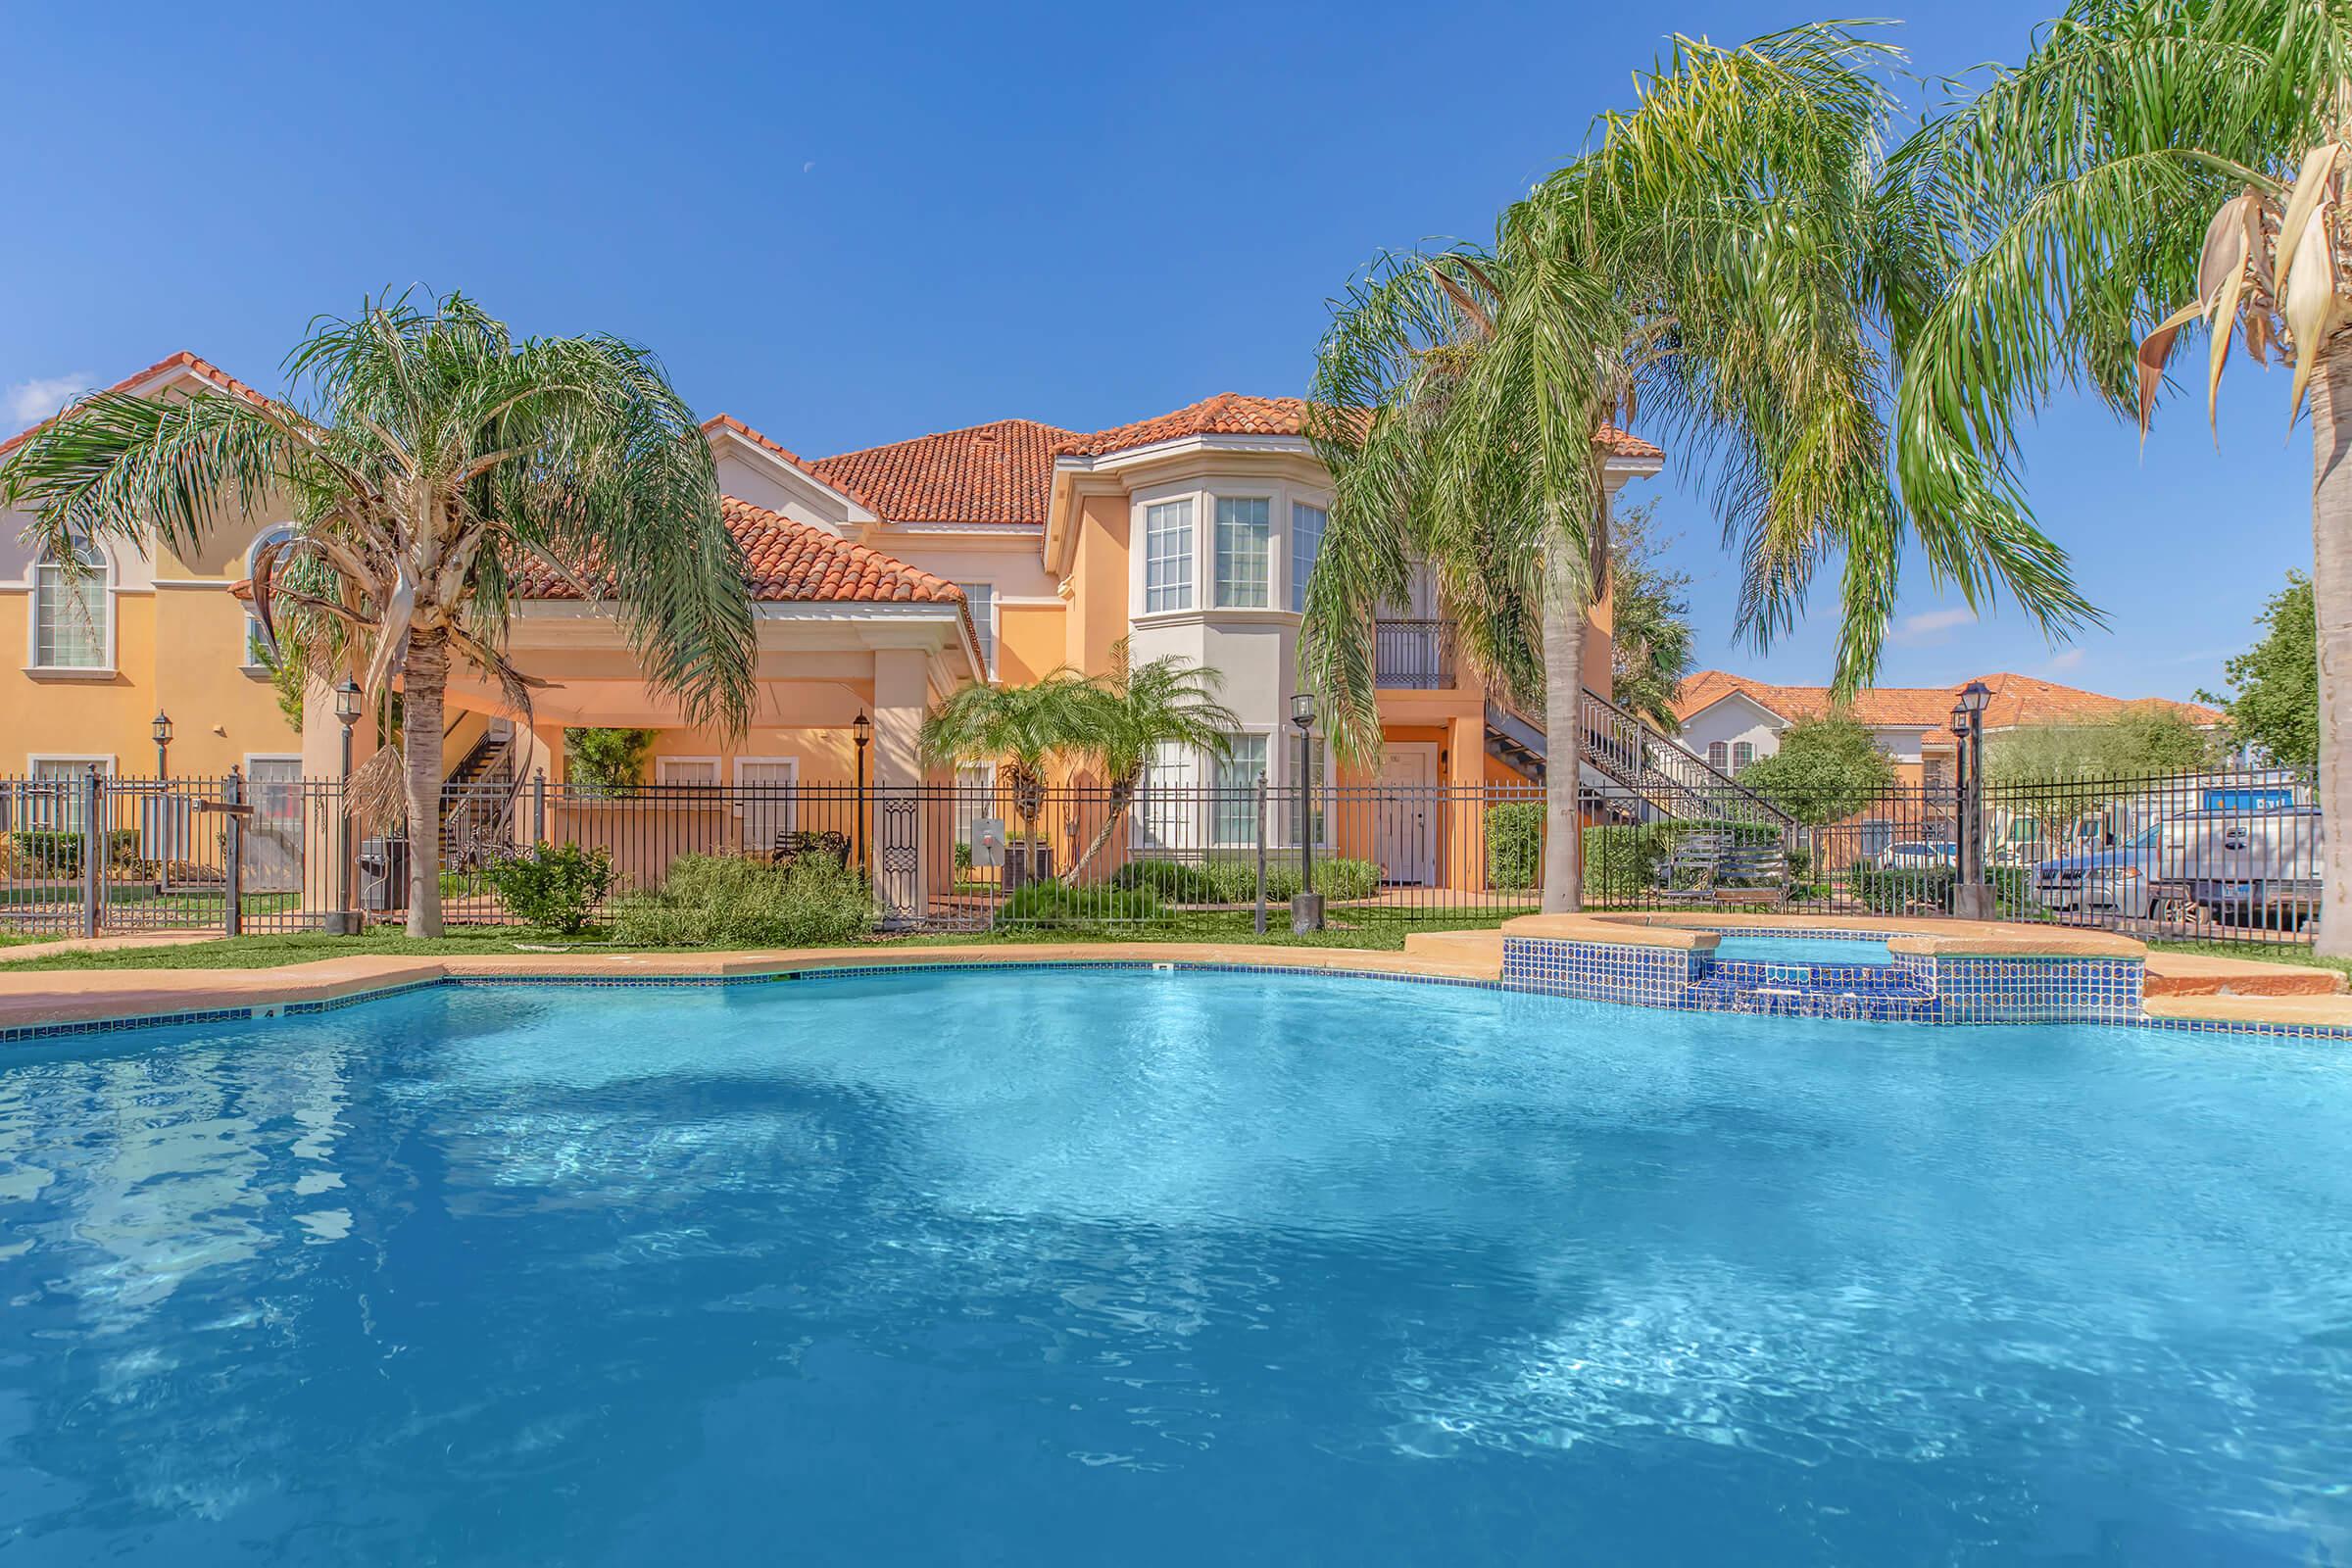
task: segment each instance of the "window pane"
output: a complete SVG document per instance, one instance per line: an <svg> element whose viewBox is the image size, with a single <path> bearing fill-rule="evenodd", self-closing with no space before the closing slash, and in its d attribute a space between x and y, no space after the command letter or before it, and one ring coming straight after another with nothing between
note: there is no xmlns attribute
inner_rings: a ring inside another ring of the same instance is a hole
<svg viewBox="0 0 2352 1568"><path fill-rule="evenodd" d="M986 675L993 678L997 668L997 629L993 583L956 583L963 592L976 628Z"/></svg>
<svg viewBox="0 0 2352 1568"><path fill-rule="evenodd" d="M1308 583L1316 561L1327 521L1326 510L1294 503L1292 514L1291 569L1292 610L1303 612Z"/></svg>
<svg viewBox="0 0 2352 1568"><path fill-rule="evenodd" d="M1707 760L1710 766L1721 772L1728 764L1728 745L1719 741L1709 743L1707 750Z"/></svg>
<svg viewBox="0 0 2352 1568"><path fill-rule="evenodd" d="M1256 782L1266 769L1267 738L1262 735L1237 735L1229 737L1230 752L1218 761L1215 774L1215 842L1224 845L1254 843L1257 835Z"/></svg>
<svg viewBox="0 0 2352 1568"><path fill-rule="evenodd" d="M1735 768L1744 768L1754 760L1755 749L1752 743L1740 742L1733 748L1733 760Z"/></svg>
<svg viewBox="0 0 2352 1568"><path fill-rule="evenodd" d="M1141 846L1153 849L1184 849L1197 844L1196 811L1198 799L1194 754L1191 748L1164 743L1158 746L1140 782L1136 816Z"/></svg>
<svg viewBox="0 0 2352 1568"><path fill-rule="evenodd" d="M1220 498L1216 504L1216 604L1222 607L1262 608L1268 605L1270 543L1270 503L1262 498Z"/></svg>
<svg viewBox="0 0 2352 1568"><path fill-rule="evenodd" d="M1190 610L1193 606L1193 504L1187 500L1152 505L1146 510L1146 580L1145 608L1147 612Z"/></svg>
<svg viewBox="0 0 2352 1568"><path fill-rule="evenodd" d="M53 561L41 563L35 572L35 663L46 667L96 668L105 665L107 602L103 559L85 548L78 554L85 571L70 581L66 568Z"/></svg>

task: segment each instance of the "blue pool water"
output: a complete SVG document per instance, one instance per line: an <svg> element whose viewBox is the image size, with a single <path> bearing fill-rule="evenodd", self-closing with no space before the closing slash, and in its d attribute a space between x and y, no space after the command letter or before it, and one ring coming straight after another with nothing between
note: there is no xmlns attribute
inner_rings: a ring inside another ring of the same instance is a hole
<svg viewBox="0 0 2352 1568"><path fill-rule="evenodd" d="M1728 934L1721 936L1715 954L1716 961L1750 961L1783 964L1807 964L1847 966L1884 966L1892 962L1885 938L1825 938Z"/></svg>
<svg viewBox="0 0 2352 1568"><path fill-rule="evenodd" d="M1937 1029L1674 1014L1474 990L1231 974L1023 971L681 990L441 989L305 1020L162 1032L0 1056L0 1561L13 1564L488 1563L2308 1563L2352 1552L2352 1060L2328 1046L2089 1028Z"/></svg>

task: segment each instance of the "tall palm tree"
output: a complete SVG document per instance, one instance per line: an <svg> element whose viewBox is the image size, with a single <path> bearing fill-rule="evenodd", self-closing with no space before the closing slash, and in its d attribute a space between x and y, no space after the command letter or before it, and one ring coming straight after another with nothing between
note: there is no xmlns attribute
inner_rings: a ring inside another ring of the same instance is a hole
<svg viewBox="0 0 2352 1568"><path fill-rule="evenodd" d="M1231 755L1231 735L1241 729L1241 717L1217 699L1223 684L1222 672L1171 655L1134 665L1127 638L1113 645L1110 670L1092 681L1094 699L1070 749L1100 769L1107 784L1106 816L1063 880L1072 884L1105 845L1132 807L1143 772L1161 746L1173 746L1205 752L1219 761Z"/></svg>
<svg viewBox="0 0 2352 1568"><path fill-rule="evenodd" d="M1074 669L1062 665L1034 682L1018 685L976 683L956 689L926 715L917 742L925 762L937 765L985 760L998 763L1009 788L1025 841L1033 840L1045 798L1047 771L1055 759L1071 755L1100 700L1097 686Z"/></svg>
<svg viewBox="0 0 2352 1568"><path fill-rule="evenodd" d="M1943 258L1911 185L1886 177L1881 140L1897 107L1882 80L1893 51L1826 24L1774 34L1732 50L1678 38L1630 114L1603 116L1593 147L1502 215L1494 244L1385 259L1339 303L1318 359L1313 434L1335 476L1334 506L1309 595L1301 671L1324 694L1342 753L1363 759L1379 750L1370 628L1378 608L1424 563L1474 664L1503 695L1548 714L1544 907L1559 911L1581 903L1581 681L1586 614L1606 579L1605 426L1642 410L1659 420L1688 471L1704 478L1743 570L1741 629L1762 645L1792 624L1817 569L1842 556L1836 685L1849 691L1870 678L1885 640L1906 537L1917 540L1933 574L1975 606L2005 589L2054 636L2092 613L2069 582L2063 557L2017 510L2000 465L1963 450L1940 457L1935 506L1908 504L1887 473L1886 416L1902 355L1940 283Z"/></svg>
<svg viewBox="0 0 2352 1568"><path fill-rule="evenodd" d="M510 600L524 573L557 576L612 603L651 684L677 699L685 721L740 728L752 708L755 639L739 549L723 525L711 458L693 416L647 349L607 336L516 339L470 299L454 294L417 305L408 296L368 304L353 320L321 318L286 362L295 401L260 403L209 394L169 401L104 392L85 398L30 439L8 465L0 494L37 513L36 530L55 548L75 537L110 536L193 554L217 526L281 503L296 508L297 536L259 553L253 580L254 609L282 655L301 659L315 679L356 664L371 697L399 687L406 743L358 783L404 804L411 847L408 933L428 938L441 932L438 866L444 694L453 660L499 683L511 707L528 715L530 683L503 655Z"/></svg>
<svg viewBox="0 0 2352 1568"><path fill-rule="evenodd" d="M2352 949L2352 13L2336 0L2082 0L2039 33L2022 67L1994 72L1974 96L1922 127L1895 160L1929 193L1964 263L1918 336L1898 414L1899 462L1907 491L1925 492L1949 452L2010 453L2018 428L2061 387L2089 386L2145 433L2174 350L2202 332L2209 422L2232 343L2261 365L2275 356L2293 365L2287 397L2289 428L2310 396L2314 577L2320 643L2320 801L2328 836L2319 952L2347 956Z"/></svg>

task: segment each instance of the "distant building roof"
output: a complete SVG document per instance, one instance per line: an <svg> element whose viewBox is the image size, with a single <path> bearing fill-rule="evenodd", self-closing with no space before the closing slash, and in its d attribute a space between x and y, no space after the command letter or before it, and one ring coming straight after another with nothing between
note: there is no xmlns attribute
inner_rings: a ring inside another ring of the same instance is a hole
<svg viewBox="0 0 2352 1568"><path fill-rule="evenodd" d="M2005 672L1978 676L1992 692L1984 716L1986 729L2002 729L2027 725L2099 722L2137 708L2175 710L2198 726L2220 725L2226 716L2211 707L2163 699L2118 699L2031 676ZM1712 669L1688 676L1677 693L1673 709L1682 723L1733 694L1742 695L1786 722L1823 716L1834 710L1830 687L1774 684ZM1850 698L1843 710L1862 724L1877 728L1942 729L1948 725L1955 702L1968 680L1947 687L1864 689Z"/></svg>

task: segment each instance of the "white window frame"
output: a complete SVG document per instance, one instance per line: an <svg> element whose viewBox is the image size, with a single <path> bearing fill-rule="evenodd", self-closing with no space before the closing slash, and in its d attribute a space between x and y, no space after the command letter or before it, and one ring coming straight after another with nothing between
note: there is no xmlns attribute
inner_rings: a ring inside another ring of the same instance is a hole
<svg viewBox="0 0 2352 1568"><path fill-rule="evenodd" d="M1210 792L1206 821L1203 825L1207 845L1214 850L1255 845L1256 833L1253 825L1245 837L1231 839L1223 836L1224 822L1222 816L1227 801L1226 786L1218 779L1222 769L1231 764L1231 758L1221 760L1204 752L1197 762L1206 777L1202 789ZM1269 786L1278 786L1281 778L1281 763L1278 754L1279 726L1246 725L1227 734L1228 741L1258 739L1266 745L1261 765Z"/></svg>
<svg viewBox="0 0 2352 1568"><path fill-rule="evenodd" d="M1295 495L1291 500L1287 559L1290 609L1296 613L1303 613L1306 592L1314 562L1318 561L1324 539L1328 531L1329 510L1328 502L1311 501ZM1314 557L1306 563L1306 570L1300 571L1298 520L1301 512L1315 513L1322 520L1317 529Z"/></svg>
<svg viewBox="0 0 2352 1568"><path fill-rule="evenodd" d="M1195 747L1163 745L1146 765L1138 786L1137 798L1130 811L1132 848L1139 851L1183 853L1200 850L1202 833L1197 810L1202 787L1200 776L1203 755ZM1178 763L1185 769L1183 778L1166 786L1180 796L1174 815L1157 808L1160 782L1155 776L1163 766ZM1164 763L1158 753L1168 754Z"/></svg>
<svg viewBox="0 0 2352 1568"><path fill-rule="evenodd" d="M1718 772L1727 772L1729 768L1730 752L1729 743L1720 740L1707 743L1705 757L1708 765Z"/></svg>
<svg viewBox="0 0 2352 1568"><path fill-rule="evenodd" d="M293 522L279 522L269 525L256 534L245 554L246 576L251 579L260 552L270 543L279 538L292 539L299 531ZM268 667L255 657L255 649L264 641L262 624L259 615L248 612L246 619L246 631L240 667L249 674L263 675L268 673Z"/></svg>
<svg viewBox="0 0 2352 1568"><path fill-rule="evenodd" d="M975 626L983 631L986 639L983 679L992 680L996 678L1001 657L1001 630L1002 609L995 580L957 581L955 585L964 592L968 609L972 589L986 590L989 612L985 618L974 614Z"/></svg>
<svg viewBox="0 0 2352 1568"><path fill-rule="evenodd" d="M26 797L23 802L24 815L19 819L18 803L12 802L9 828L34 831L77 831L80 825L76 814L81 804L78 796L69 803L59 803L44 792ZM74 777L78 778L86 767L95 763L102 777L112 778L116 773L116 758L111 754L74 754L28 753L24 783L34 783L42 763L67 763L75 765ZM33 807L52 803L64 805L67 819L59 821L36 820Z"/></svg>
<svg viewBox="0 0 2352 1568"><path fill-rule="evenodd" d="M956 842L966 847L973 845L977 821L995 818L998 800L998 763L993 760L957 763L954 773Z"/></svg>
<svg viewBox="0 0 2352 1568"><path fill-rule="evenodd" d="M783 801L783 821L775 831L787 833L798 831L799 789L801 781L801 760L797 755L773 755L769 756L738 756L732 761L733 786L738 793L734 805L734 815L744 817L749 803L740 792L750 789L775 787L768 785L749 785L744 776L746 765L784 765L790 769L789 781L784 787L788 792Z"/></svg>
<svg viewBox="0 0 2352 1568"><path fill-rule="evenodd" d="M35 554L26 570L27 597L25 672L43 678L70 679L110 679L118 673L116 594L117 576L113 554L92 540L82 545L100 561L93 573L97 586L101 621L97 635L100 662L88 665L46 664L39 661L40 620L45 593L41 582L44 567L52 564L52 554L46 548Z"/></svg>
<svg viewBox="0 0 2352 1568"><path fill-rule="evenodd" d="M718 756L681 755L657 757L655 760L656 784L710 788L714 790L723 787L725 775L724 759ZM673 779L668 776L669 769L676 764L709 764L710 771L709 780L693 779Z"/></svg>
<svg viewBox="0 0 2352 1568"><path fill-rule="evenodd" d="M1275 608L1275 497L1266 493L1216 494L1210 497L1210 536L1208 552L1208 567L1211 609L1261 610ZM1257 585L1262 591L1262 598L1252 605L1227 599L1227 583L1223 568L1225 560L1226 509L1253 504L1263 508L1265 515L1259 560L1261 568Z"/></svg>
<svg viewBox="0 0 2352 1568"><path fill-rule="evenodd" d="M1142 501L1142 548L1138 553L1136 612L1143 614L1181 613L1197 610L1200 602L1200 496L1191 493ZM1151 579L1154 560L1164 559L1153 556L1153 514L1163 509L1181 509L1184 514L1184 549L1164 558L1166 562L1183 566L1182 582L1155 586ZM1154 591L1173 596L1181 587L1182 603L1152 604Z"/></svg>
<svg viewBox="0 0 2352 1568"><path fill-rule="evenodd" d="M1755 762L1757 750L1753 742L1741 741L1734 744L1731 751L1732 769L1735 774L1740 769Z"/></svg>

